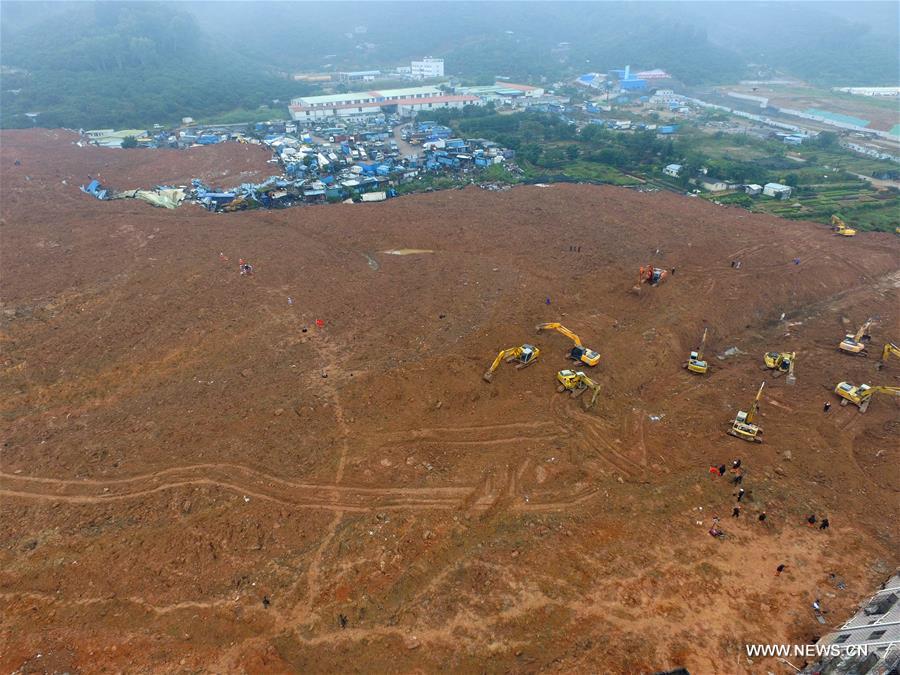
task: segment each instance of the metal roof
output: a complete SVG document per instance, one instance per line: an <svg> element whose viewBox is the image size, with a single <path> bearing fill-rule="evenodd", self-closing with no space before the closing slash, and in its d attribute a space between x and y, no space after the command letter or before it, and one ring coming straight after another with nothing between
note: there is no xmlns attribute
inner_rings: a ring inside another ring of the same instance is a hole
<svg viewBox="0 0 900 675"><path fill-rule="evenodd" d="M861 607L859 611L838 629L826 635L819 641L819 645L840 645L843 649L866 647L869 655L868 659L850 649L848 653L829 659L827 663L828 672L837 673L851 673L888 672L875 670L872 666L900 662L900 573L893 576ZM871 660L873 654L877 656L877 662L869 665L863 670L859 669L860 663ZM823 664L815 664L802 672L821 672Z"/></svg>
<svg viewBox="0 0 900 675"><path fill-rule="evenodd" d="M393 96L404 97L413 97L417 95L437 96L443 93L441 90L433 86L424 86L420 87L391 89L386 89L374 91L370 91L369 94L376 97L389 97Z"/></svg>

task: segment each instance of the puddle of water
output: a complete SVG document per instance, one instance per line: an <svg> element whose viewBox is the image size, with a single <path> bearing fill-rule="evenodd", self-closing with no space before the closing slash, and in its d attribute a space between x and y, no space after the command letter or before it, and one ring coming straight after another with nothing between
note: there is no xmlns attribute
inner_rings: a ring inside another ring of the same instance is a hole
<svg viewBox="0 0 900 675"><path fill-rule="evenodd" d="M397 255L401 256L419 254L434 253L434 250L424 249L420 249L405 248L401 249L395 249L383 251L383 253L391 255Z"/></svg>

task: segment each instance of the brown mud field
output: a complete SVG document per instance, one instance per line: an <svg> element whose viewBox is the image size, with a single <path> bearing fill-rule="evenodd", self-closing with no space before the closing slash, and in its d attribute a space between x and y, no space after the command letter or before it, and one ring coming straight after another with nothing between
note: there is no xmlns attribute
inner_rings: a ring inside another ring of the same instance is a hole
<svg viewBox="0 0 900 675"><path fill-rule="evenodd" d="M0 669L4 672L651 672L685 666L692 673L791 672L776 660L747 660L744 644L806 642L842 621L897 565L899 399L877 396L865 414L837 404L836 382L897 385L900 361L876 371L877 350L897 336L900 245L894 235L865 233L847 240L814 223L786 221L670 194L578 185L520 187L499 193L470 188L361 204L215 215L189 203L171 212L133 201L100 202L77 190L90 174L121 190L201 177L227 186L268 175L267 154L252 146L224 145L181 152L79 148L68 133L37 130L0 135L2 281L0 411ZM555 389L555 371L569 366L566 337L535 332L536 323L559 320L602 355L590 374L603 389L592 410ZM725 434L737 409L747 410L762 380L761 445ZM525 370L503 364L489 385L481 376L499 350L525 342L541 347L540 360ZM768 350L797 351L796 386L760 368ZM870 358L839 354L836 343L872 316ZM742 515L732 518L737 486L707 470L737 458L744 466ZM707 326L709 375L692 375L681 366ZM676 272L657 287L634 292L640 266L649 262ZM809 513L830 518L826 532L805 525ZM828 625L817 624L809 604L820 597ZM725 539L709 536L713 515L720 516ZM255 266L252 277L238 274L239 257ZM403 256L385 252L401 249L432 250Z"/></svg>

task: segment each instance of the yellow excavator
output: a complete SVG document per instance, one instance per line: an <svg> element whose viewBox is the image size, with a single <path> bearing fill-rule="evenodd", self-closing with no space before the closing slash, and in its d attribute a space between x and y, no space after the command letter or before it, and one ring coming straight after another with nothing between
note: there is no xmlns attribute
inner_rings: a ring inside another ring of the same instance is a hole
<svg viewBox="0 0 900 675"><path fill-rule="evenodd" d="M540 354L540 349L529 344L524 344L520 346L500 351L488 370L483 374L483 379L488 382L492 381L494 373L497 369L502 361L510 362L517 361L516 369L520 369L529 366L537 360Z"/></svg>
<svg viewBox="0 0 900 675"><path fill-rule="evenodd" d="M842 219L838 215L834 214L831 219L832 230L838 235L849 237L855 236L857 234L857 230L848 227Z"/></svg>
<svg viewBox="0 0 900 675"><path fill-rule="evenodd" d="M707 374L709 367L708 361L703 360L703 353L707 336L708 329L705 329L701 339L700 345L696 351L691 351L687 362L684 367L691 372L702 374Z"/></svg>
<svg viewBox="0 0 900 675"><path fill-rule="evenodd" d="M739 411L733 421L728 433L734 436L750 442L762 442L761 436L763 431L754 421L759 410L759 402L766 382L763 382L760 387L756 396L752 404L749 412Z"/></svg>
<svg viewBox="0 0 900 675"><path fill-rule="evenodd" d="M769 352L764 355L765 367L776 371L774 375L776 377L784 373L792 373L796 352L785 352L781 353L775 352Z"/></svg>
<svg viewBox="0 0 900 675"><path fill-rule="evenodd" d="M590 402L586 403L585 409L589 409L595 405L600 393L600 386L582 372L565 369L557 372L557 379L559 383L557 391L561 393L568 390L573 398L579 397L589 389L593 392Z"/></svg>
<svg viewBox="0 0 900 675"><path fill-rule="evenodd" d="M600 359L600 354L588 348L584 347L578 335L577 335L558 322L552 322L539 324L536 329L539 332L543 330L555 330L568 337L575 343L569 354L570 358L592 367L597 365Z"/></svg>
<svg viewBox="0 0 900 675"><path fill-rule="evenodd" d="M881 365L883 366L887 364L888 358L892 355L896 358L900 359L900 348L896 343L892 343L885 344L882 352L881 361Z"/></svg>
<svg viewBox="0 0 900 675"><path fill-rule="evenodd" d="M873 321L870 319L863 324L855 334L847 334L843 340L839 343L839 350L849 354L863 356L868 356L865 343L868 339L867 331Z"/></svg>
<svg viewBox="0 0 900 675"><path fill-rule="evenodd" d="M860 414L866 411L871 400L876 393L883 393L896 396L900 396L900 387L880 386L872 386L864 384L857 387L847 382L840 382L836 387L834 391L841 399L841 405L845 407L848 403L852 403L859 407Z"/></svg>

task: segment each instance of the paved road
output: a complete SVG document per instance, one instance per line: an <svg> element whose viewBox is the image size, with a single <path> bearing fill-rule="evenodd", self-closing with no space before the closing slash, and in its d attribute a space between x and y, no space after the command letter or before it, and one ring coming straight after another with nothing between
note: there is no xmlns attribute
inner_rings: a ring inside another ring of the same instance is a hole
<svg viewBox="0 0 900 675"><path fill-rule="evenodd" d="M405 125L397 125L393 131L393 136L402 156L414 155L419 157L422 153L422 149L421 146L414 146L403 140L402 141L401 134L402 130Z"/></svg>

